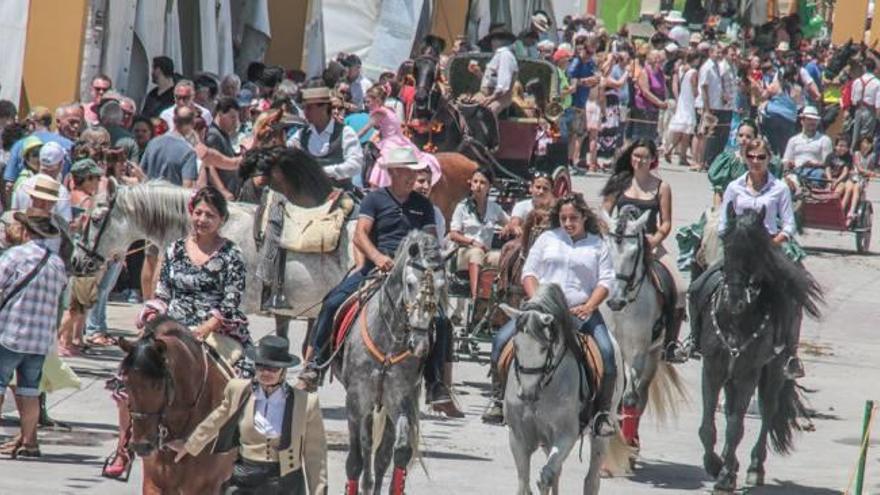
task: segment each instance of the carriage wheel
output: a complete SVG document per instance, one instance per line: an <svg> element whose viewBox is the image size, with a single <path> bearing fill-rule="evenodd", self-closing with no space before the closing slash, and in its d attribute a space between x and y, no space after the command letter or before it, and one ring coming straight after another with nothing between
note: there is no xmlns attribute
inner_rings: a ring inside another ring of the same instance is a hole
<svg viewBox="0 0 880 495"><path fill-rule="evenodd" d="M873 216L873 208L870 202L865 201L861 209L861 213L859 216L856 235L856 249L858 253L867 253L869 250L872 232Z"/></svg>
<svg viewBox="0 0 880 495"><path fill-rule="evenodd" d="M553 177L553 188L555 196L558 198L568 195L572 190L571 178L567 166L559 166L554 170Z"/></svg>

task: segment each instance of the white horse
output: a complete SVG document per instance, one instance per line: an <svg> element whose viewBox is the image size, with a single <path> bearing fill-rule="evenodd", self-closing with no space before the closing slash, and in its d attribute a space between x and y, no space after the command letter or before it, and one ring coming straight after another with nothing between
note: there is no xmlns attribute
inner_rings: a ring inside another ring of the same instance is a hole
<svg viewBox="0 0 880 495"><path fill-rule="evenodd" d="M152 181L129 187L123 186L96 197L94 206L88 213L89 224L74 254L74 269L79 274L95 273L106 260L123 257L132 242L145 238L163 250L175 240L187 235L189 228L187 205L193 191L161 181ZM354 221L350 221L343 230L336 250L326 254L299 253L289 252L286 259L285 294L292 308L288 314L300 318L315 318L326 293L340 281L352 265L352 257L348 249L353 233ZM251 314L259 312L262 289L262 282L255 277L257 265L260 261L253 234L256 206L244 203L229 203L229 217L219 233L239 246L244 256L247 271L245 295L242 310Z"/></svg>
<svg viewBox="0 0 880 495"><path fill-rule="evenodd" d="M665 326L662 319L661 295L650 279L651 275L645 229L650 212L645 212L635 219L626 206L621 213L613 218L604 215L610 230L606 240L615 270L617 282L607 304L612 310L612 330L622 352L624 365L621 369L626 377L626 389L623 395L622 414L622 431L629 446L635 449L639 447L639 421L650 401L651 409L660 421L664 420L668 411L674 414L677 402L685 393L675 368L662 359ZM636 451L630 461L632 467Z"/></svg>
<svg viewBox="0 0 880 495"><path fill-rule="evenodd" d="M502 303L501 308L516 321L517 329L514 339L516 354L508 374L505 396L504 415L509 428L510 447L517 467L519 483L518 495L530 494L530 463L532 454L541 446L548 458L541 470L537 486L542 495L559 493L559 480L563 464L582 434L581 415L586 402L591 401L594 390L582 374L575 325L567 307L564 295L557 284L540 285L534 297L523 303L521 311ZM583 494L598 494L602 468L615 472L621 471L630 453L619 434L609 438L591 437L590 442L590 467L583 484ZM613 403L618 403L623 389L623 374L618 374ZM615 359L620 362L620 350L615 348ZM585 417L592 417L594 411L586 410ZM617 419L613 410L611 422L616 423Z"/></svg>

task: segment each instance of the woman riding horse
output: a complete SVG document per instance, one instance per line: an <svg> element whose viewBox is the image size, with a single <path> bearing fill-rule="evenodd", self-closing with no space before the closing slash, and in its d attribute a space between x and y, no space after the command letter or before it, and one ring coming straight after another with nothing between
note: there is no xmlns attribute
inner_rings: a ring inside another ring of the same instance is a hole
<svg viewBox="0 0 880 495"><path fill-rule="evenodd" d="M192 232L190 236L178 240L168 247L156 291L156 299L147 302L139 318L139 327L159 314L165 314L191 329L196 337L214 347L228 365L245 368L244 350L250 343L247 318L240 308L245 286L245 266L240 249L231 241L219 235L219 229L228 217L227 201L218 190L210 186L195 192L190 201L188 207ZM102 473L105 477L118 478L128 471L132 458L128 445L130 418L123 394L116 394L119 398L119 440L116 451ZM109 385L119 391L118 380L113 380Z"/></svg>
<svg viewBox="0 0 880 495"><path fill-rule="evenodd" d="M765 209L764 226L774 245L781 248L794 239L796 228L790 190L784 182L770 173L769 168L771 153L769 144L763 137L751 140L746 147L746 157L748 165L748 172L729 184L724 193L718 230L723 233L727 223L727 208L730 204L738 215L747 209L758 210ZM802 378L805 373L801 362L797 355L800 328L799 324L784 332L785 346L791 357L785 367L786 376L790 379ZM691 284L697 288L721 267L715 265ZM695 346L699 349L698 335L692 335Z"/></svg>
<svg viewBox="0 0 880 495"><path fill-rule="evenodd" d="M598 410L593 420L594 434L598 436L611 436L615 430L609 419L617 371L613 339L599 311L599 306L607 298L614 283L614 272L609 251L601 237L599 221L580 194L573 194L560 199L550 214L552 230L543 233L531 248L523 270L522 283L527 297L533 297L539 285L554 283L561 287L579 332L591 334L599 347L605 366L598 397ZM503 392L497 367L502 350L516 332L515 320L511 319L496 335L492 345L493 381L493 398L489 409L483 416L483 421L490 423L501 423L504 419L502 410Z"/></svg>
<svg viewBox="0 0 880 495"><path fill-rule="evenodd" d="M650 211L646 228L646 241L654 259L658 260L666 269L674 282L676 294L675 315L673 325L667 327L664 345L665 359L669 362L682 362L678 338L680 327L685 315L686 295L686 286L671 255L662 244L672 230L672 192L669 184L658 177L652 170L658 166L658 151L653 141L640 139L633 142L617 160L614 172L602 190L603 206L609 215L628 205L638 208L639 214Z"/></svg>
<svg viewBox="0 0 880 495"><path fill-rule="evenodd" d="M242 495L274 493L319 495L325 493L327 482L327 446L320 406L317 395L295 389L286 383L286 369L299 364L300 360L288 353L289 343L284 337L269 335L260 340L255 353L256 377L252 380L230 380L226 385L223 402L185 438L167 442L165 446L177 453L174 462L178 462L188 455L196 456L207 446L225 434L239 436L241 445L225 495Z"/></svg>

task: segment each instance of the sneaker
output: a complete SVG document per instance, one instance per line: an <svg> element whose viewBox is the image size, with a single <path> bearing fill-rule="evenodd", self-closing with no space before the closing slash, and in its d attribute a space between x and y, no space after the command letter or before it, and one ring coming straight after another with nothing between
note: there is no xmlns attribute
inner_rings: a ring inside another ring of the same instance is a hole
<svg viewBox="0 0 880 495"><path fill-rule="evenodd" d="M789 380L796 380L805 377L805 370L801 361L797 356L793 356L787 361L784 371L785 377Z"/></svg>
<svg viewBox="0 0 880 495"><path fill-rule="evenodd" d="M484 423L496 425L501 425L504 423L503 406L501 402L497 400L492 400L491 404L481 418Z"/></svg>
<svg viewBox="0 0 880 495"><path fill-rule="evenodd" d="M456 404L451 400L445 402L439 403L434 403L432 406L433 411L444 415L450 418L454 418L459 419L465 417L465 414L457 408Z"/></svg>
<svg viewBox="0 0 880 495"><path fill-rule="evenodd" d="M597 437L609 437L615 434L615 428L611 423L609 413L604 411L596 414L593 421L593 434Z"/></svg>
<svg viewBox="0 0 880 495"><path fill-rule="evenodd" d="M678 341L674 341L669 343L665 351L664 360L670 363L678 364L687 362L689 357L688 353Z"/></svg>

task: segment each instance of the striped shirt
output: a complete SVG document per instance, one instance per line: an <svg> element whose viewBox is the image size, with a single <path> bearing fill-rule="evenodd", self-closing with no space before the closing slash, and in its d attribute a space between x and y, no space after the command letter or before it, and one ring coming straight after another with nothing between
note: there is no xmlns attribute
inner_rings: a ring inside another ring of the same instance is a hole
<svg viewBox="0 0 880 495"><path fill-rule="evenodd" d="M59 299L68 281L63 261L57 254L52 253L38 274L10 300L0 312L0 345L12 351L20 353L47 355L55 337ZM34 240L25 244L11 248L0 256L0 294L5 294L10 291L35 268L47 250L45 240Z"/></svg>

